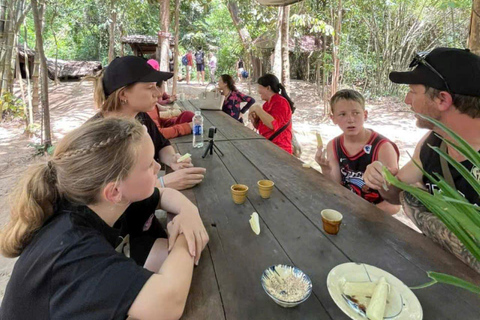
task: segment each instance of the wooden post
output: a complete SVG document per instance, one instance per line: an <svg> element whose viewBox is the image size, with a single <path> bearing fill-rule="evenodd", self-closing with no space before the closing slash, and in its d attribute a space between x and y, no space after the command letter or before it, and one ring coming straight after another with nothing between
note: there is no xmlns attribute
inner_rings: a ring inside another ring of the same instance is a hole
<svg viewBox="0 0 480 320"><path fill-rule="evenodd" d="M177 86L179 70L178 60L179 52L178 53L179 48L178 44L179 40L179 18L180 4L180 0L175 0L175 38L174 57L173 55L174 63L174 73L172 91L172 95L176 95L177 93Z"/></svg>
<svg viewBox="0 0 480 320"><path fill-rule="evenodd" d="M40 15L37 4L37 0L31 0L35 26L36 39L37 49L39 54L41 69L42 106L44 118L43 120L44 126L45 136L44 145L47 150L51 145L50 119L48 97L48 72L45 54L43 48L42 23L40 19Z"/></svg>
<svg viewBox="0 0 480 320"><path fill-rule="evenodd" d="M281 30L281 39L282 65L281 78L281 82L288 91L290 83L290 75L289 52L289 20L290 6L284 6L283 11L282 23Z"/></svg>
<svg viewBox="0 0 480 320"><path fill-rule="evenodd" d="M161 29L158 35L158 45L157 54L160 53L159 58L160 67L160 71L169 71L169 59L168 55L169 45L169 36L170 14L170 0L159 0L160 4L160 25Z"/></svg>
<svg viewBox="0 0 480 320"><path fill-rule="evenodd" d="M473 0L472 7L469 36L468 42L468 46L473 53L480 55L480 0Z"/></svg>

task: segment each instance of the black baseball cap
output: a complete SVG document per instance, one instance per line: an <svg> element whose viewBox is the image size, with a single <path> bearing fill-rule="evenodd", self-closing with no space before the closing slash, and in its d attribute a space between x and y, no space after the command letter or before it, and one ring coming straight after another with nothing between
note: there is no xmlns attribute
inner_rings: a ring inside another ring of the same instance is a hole
<svg viewBox="0 0 480 320"><path fill-rule="evenodd" d="M174 76L169 72L165 72L157 71L150 66L145 59L135 56L125 56L123 57L118 57L111 62L105 69L103 79L103 86L106 97L108 96L119 88L138 82L159 82L167 80Z"/></svg>
<svg viewBox="0 0 480 320"><path fill-rule="evenodd" d="M392 82L400 84L420 84L440 90L444 91L448 91L452 94L458 94L470 96L480 96L480 57L472 53L468 49L446 48L439 47L433 50L417 61L419 54L415 57L410 66L417 65L414 70L406 72L391 72L388 77ZM422 64L422 59L427 62Z"/></svg>

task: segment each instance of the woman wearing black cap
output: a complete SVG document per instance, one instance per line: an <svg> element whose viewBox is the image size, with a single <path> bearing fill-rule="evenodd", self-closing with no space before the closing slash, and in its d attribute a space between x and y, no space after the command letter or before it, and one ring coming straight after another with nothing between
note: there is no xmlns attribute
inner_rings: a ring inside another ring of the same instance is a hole
<svg viewBox="0 0 480 320"><path fill-rule="evenodd" d="M179 190L192 187L202 181L205 172L205 168L195 168L189 160L180 163L176 163L180 156L158 130L155 124L146 112L154 108L160 93L155 85L172 77L171 73L155 71L143 58L132 56L127 56L114 59L103 71L99 76L93 78L95 85L94 97L96 105L101 111L91 119L112 117L135 118L145 125L152 140L155 148L154 159L171 167L175 171L158 179L162 188L171 188ZM130 255L139 265L143 265L153 249L157 239L164 237L164 232L153 212L138 214L134 212L118 220L115 226L121 229L121 235L125 237L128 233L130 240ZM189 220L182 217L174 217L181 222L179 233L185 233L191 252L198 259L202 249L208 241L208 237L202 235L204 228L200 218L195 217ZM146 213L148 220L144 219Z"/></svg>
<svg viewBox="0 0 480 320"><path fill-rule="evenodd" d="M179 190L190 188L202 181L205 173L205 168L194 168L190 160L176 163L180 156L158 130L155 124L146 113L155 107L159 93L156 86L157 82L162 82L172 77L172 73L156 71L143 58L132 56L128 56L114 59L101 74L94 78L95 82L94 100L96 105L101 111L93 118L108 117L125 117L136 118L146 126L155 146L155 160L172 168L175 171L160 178L163 186Z"/></svg>

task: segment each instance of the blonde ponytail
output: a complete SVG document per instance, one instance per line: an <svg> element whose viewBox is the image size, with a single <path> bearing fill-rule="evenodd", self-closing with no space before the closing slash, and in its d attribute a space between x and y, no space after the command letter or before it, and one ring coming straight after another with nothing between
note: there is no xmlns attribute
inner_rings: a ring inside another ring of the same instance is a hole
<svg viewBox="0 0 480 320"><path fill-rule="evenodd" d="M3 255L7 257L16 257L23 251L25 244L30 242L31 238L35 231L41 227L46 219L52 215L53 211L53 206L57 197L58 193L56 186L54 169L48 164L37 164L30 167L26 172L16 187L11 195L12 204L10 221L0 234L0 250Z"/></svg>
<svg viewBox="0 0 480 320"><path fill-rule="evenodd" d="M119 111L121 108L120 93L124 90L129 88L131 86L125 86L120 88L116 90L106 98L103 85L104 69L102 69L97 75L93 76L87 76L83 78L82 77L82 81L92 81L94 84L94 101L96 108L100 110L102 114L115 111Z"/></svg>
<svg viewBox="0 0 480 320"><path fill-rule="evenodd" d="M143 126L138 122L132 119L107 118L89 122L67 134L57 145L52 159L46 164L39 164L33 165L26 171L11 195L11 205L10 220L0 233L0 252L7 257L17 257L30 242L35 233L53 213L55 204L60 199L65 199L76 204L87 205L96 203L103 187L108 183L121 181L125 179L136 161L138 146L143 135L147 134Z"/></svg>

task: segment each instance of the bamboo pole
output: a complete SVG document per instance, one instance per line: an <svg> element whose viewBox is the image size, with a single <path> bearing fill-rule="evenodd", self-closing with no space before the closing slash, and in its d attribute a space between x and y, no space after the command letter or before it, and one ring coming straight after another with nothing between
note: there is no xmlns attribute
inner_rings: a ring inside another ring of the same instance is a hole
<svg viewBox="0 0 480 320"><path fill-rule="evenodd" d="M180 0L175 0L175 32L174 63L174 74L172 90L172 95L176 95L177 93L177 86L179 69L178 60L178 53L179 48L178 44L179 40L179 18L180 4Z"/></svg>

